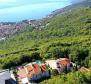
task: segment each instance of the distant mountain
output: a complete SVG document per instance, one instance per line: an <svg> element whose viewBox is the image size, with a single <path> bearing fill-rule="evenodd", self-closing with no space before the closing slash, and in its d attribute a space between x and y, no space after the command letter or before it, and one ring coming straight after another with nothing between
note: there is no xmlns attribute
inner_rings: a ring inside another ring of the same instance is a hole
<svg viewBox="0 0 91 84"><path fill-rule="evenodd" d="M60 9L58 9L54 11L50 14L46 16L46 18L53 17L62 13L63 13L73 10L71 9L76 9L78 6L78 8L81 7L90 7L91 5L91 0L72 0L72 2L73 4Z"/></svg>

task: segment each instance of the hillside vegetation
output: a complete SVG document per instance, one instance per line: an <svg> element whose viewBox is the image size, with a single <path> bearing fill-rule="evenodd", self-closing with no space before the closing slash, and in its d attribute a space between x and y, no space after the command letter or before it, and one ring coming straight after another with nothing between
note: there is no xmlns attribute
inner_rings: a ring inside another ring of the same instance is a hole
<svg viewBox="0 0 91 84"><path fill-rule="evenodd" d="M41 20L42 25L43 23L43 28L35 29L31 28L33 27L28 26L25 31L19 32L18 32L13 36L9 38L8 37L5 41L1 41L0 44L0 68L10 68L16 66L39 59L46 60L44 59L53 58L67 57L69 58L74 62L81 66L84 65L87 67L90 67L91 65L91 28L91 8L89 7L85 7L87 8L81 8L72 10L66 13L56 16L52 18L46 19Z"/></svg>
<svg viewBox="0 0 91 84"><path fill-rule="evenodd" d="M73 73L72 71L71 73L57 76L55 76L52 78L48 80L45 80L39 84L61 84L59 83L66 84L91 84L91 72L83 73L79 72L75 72Z"/></svg>

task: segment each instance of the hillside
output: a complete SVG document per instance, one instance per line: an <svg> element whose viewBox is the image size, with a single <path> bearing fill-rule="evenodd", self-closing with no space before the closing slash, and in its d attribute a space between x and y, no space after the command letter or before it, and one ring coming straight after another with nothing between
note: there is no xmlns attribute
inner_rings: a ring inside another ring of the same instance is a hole
<svg viewBox="0 0 91 84"><path fill-rule="evenodd" d="M90 74L91 72L82 73L80 72L73 72L75 73L71 72L73 73L67 73L69 74L55 76L48 80L46 80L40 83L41 84L47 84L45 83L50 84L50 83L53 84L61 84L59 83L66 84L90 84L91 83L90 79L91 81L90 76ZM79 74L79 75L78 76L78 74Z"/></svg>
<svg viewBox="0 0 91 84"><path fill-rule="evenodd" d="M0 42L0 57L1 55L0 62L0 67L3 68L7 68L12 67L23 64L24 63L32 61L38 59L43 59L65 57L65 56L70 58L73 62L77 62L79 64L84 65L90 67L91 65L91 45L91 9L90 7L82 8L84 7L77 9L75 9L64 14L62 14L58 16L52 18L46 19L41 20L42 25L41 29L35 29L29 26L24 31L18 32L14 35L7 39ZM80 57L80 61L76 59L79 59L79 55ZM37 58L36 56L37 54ZM26 57L26 61L25 59Z"/></svg>
<svg viewBox="0 0 91 84"><path fill-rule="evenodd" d="M91 0L73 0L72 3L74 3L70 5L60 9L58 9L54 11L50 14L47 16L45 16L49 18L50 17L58 16L56 15L63 14L64 13L72 10L80 7L87 7L91 6Z"/></svg>

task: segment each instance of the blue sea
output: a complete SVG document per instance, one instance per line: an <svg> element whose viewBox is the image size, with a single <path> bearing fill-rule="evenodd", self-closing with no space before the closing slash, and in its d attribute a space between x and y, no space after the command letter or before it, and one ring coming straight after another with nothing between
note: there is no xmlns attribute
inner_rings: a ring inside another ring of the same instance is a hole
<svg viewBox="0 0 91 84"><path fill-rule="evenodd" d="M26 19L40 19L49 14L53 11L57 9L62 8L71 4L72 4L71 1L72 0L15 0L17 1L8 2L4 2L0 3L0 22L9 22L7 21L11 22L20 21Z"/></svg>

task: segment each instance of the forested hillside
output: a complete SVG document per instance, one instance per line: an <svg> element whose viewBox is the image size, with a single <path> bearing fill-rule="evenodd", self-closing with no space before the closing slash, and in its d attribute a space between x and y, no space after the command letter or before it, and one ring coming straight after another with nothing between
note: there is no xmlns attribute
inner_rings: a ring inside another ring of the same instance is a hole
<svg viewBox="0 0 91 84"><path fill-rule="evenodd" d="M83 8L85 7L80 7L79 9L75 9L67 12L68 13L61 14L52 18L46 19L41 20L42 25L41 28L37 29L31 28L33 27L28 26L25 31L17 32L16 34L5 40L0 42L0 67L3 68L8 68L16 66L23 64L27 62L33 61L37 59L42 59L42 60L50 58L54 58L67 57L71 59L74 62L82 66L83 65L87 66L85 67L90 67L91 65L91 28L91 8L89 7Z"/></svg>
<svg viewBox="0 0 91 84"><path fill-rule="evenodd" d="M50 84L61 84L59 83L66 84L91 84L91 77L90 79L91 75L91 72L84 73L78 72L72 72L67 74L56 76L55 76L52 78L48 80L45 80L39 84L47 84L45 83Z"/></svg>

